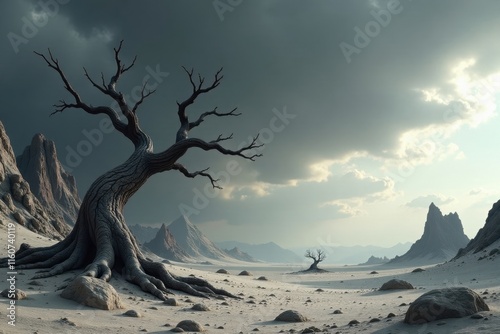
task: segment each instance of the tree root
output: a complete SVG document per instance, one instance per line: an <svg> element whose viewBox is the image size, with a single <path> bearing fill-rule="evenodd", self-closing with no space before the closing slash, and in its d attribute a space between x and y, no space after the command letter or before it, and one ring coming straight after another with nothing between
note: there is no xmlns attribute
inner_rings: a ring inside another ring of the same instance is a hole
<svg viewBox="0 0 500 334"><path fill-rule="evenodd" d="M127 249L129 256L122 269L122 275L128 281L138 286L144 291L162 300L166 300L168 294L174 294L172 290L183 292L190 295L202 298L214 298L223 299L227 297L241 299L225 290L216 288L205 280L194 277L181 277L171 274L162 263L152 261L143 257L142 253L137 254L132 247ZM85 265L84 260L89 257L81 255L88 251L80 242L80 238L68 238L54 245L47 247L38 247L32 248L26 244L22 244L16 255L16 269L43 269L35 273L33 279L47 278L61 274L70 270L81 268ZM111 279L114 260L114 252L111 252L113 259L106 259L105 253L98 253L93 261L87 265L80 275L95 277L107 281ZM8 258L1 258L0 267L8 267Z"/></svg>

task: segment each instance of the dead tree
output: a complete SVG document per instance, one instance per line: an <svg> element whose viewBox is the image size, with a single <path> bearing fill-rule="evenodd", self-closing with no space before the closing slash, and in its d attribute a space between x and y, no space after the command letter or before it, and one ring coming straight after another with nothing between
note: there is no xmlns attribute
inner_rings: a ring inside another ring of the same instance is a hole
<svg viewBox="0 0 500 334"><path fill-rule="evenodd" d="M306 271L308 271L319 270L318 265L321 262L325 259L326 255L324 251L320 249L319 249L315 251L307 250L306 251L304 256L313 260L313 262L310 266Z"/></svg>
<svg viewBox="0 0 500 334"><path fill-rule="evenodd" d="M109 282L113 270L118 270L126 280L139 286L144 291L164 300L170 289L201 297L220 296L236 297L225 290L216 288L206 281L195 277L178 277L167 271L164 265L147 259L140 250L137 242L127 226L123 213L124 207L128 201L152 175L174 169L190 179L199 176L208 178L213 187L219 187L215 178L208 173L207 169L191 172L178 161L189 149L196 148L206 151L217 151L224 155L238 156L244 159L252 160L261 155L254 152L259 147L256 136L248 145L236 150L227 149L220 143L231 139L233 135L225 136L221 135L211 141L187 137L190 131L201 124L208 117L238 116L236 109L226 112L219 112L217 108L201 113L194 121L190 120L187 109L200 95L208 93L218 87L222 80L221 69L216 72L210 83L206 83L204 77L184 68L192 88L189 97L182 102L177 102L177 114L180 122L175 141L171 146L158 153L153 152L153 141L139 126L138 108L154 91L146 90L147 82L143 84L139 100L131 105L117 88L118 80L134 66L135 60L126 67L120 58L123 40L114 51L116 70L107 84L101 72L101 83L94 81L84 67L84 75L97 90L117 103L116 110L108 106L93 106L84 101L70 83L59 63L49 49L47 54L37 53L51 69L57 72L72 98L72 102L61 101L55 107L53 114L62 112L68 109L80 109L92 115L105 115L110 119L115 129L133 143L135 149L126 161L101 176L94 181L84 197L74 228L65 239L51 246L32 248L23 243L16 254L16 269L43 268L33 278L45 278L60 274L73 269L84 268L82 275L99 278ZM0 259L0 267L7 267L7 258ZM119 113L123 114L124 120L120 119Z"/></svg>

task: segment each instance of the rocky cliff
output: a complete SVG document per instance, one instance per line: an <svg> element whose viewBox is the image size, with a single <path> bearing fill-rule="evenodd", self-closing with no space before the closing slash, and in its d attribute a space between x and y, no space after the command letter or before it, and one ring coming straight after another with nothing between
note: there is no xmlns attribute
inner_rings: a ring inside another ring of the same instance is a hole
<svg viewBox="0 0 500 334"><path fill-rule="evenodd" d="M17 166L15 156L11 146L9 138L1 121L0 123L0 222L4 224L10 221L13 221L37 233L56 239L61 239L70 232L70 227L61 218L46 210L44 206L36 197L32 192L29 184L23 177Z"/></svg>
<svg viewBox="0 0 500 334"><path fill-rule="evenodd" d="M391 260L388 264L399 264L403 263L422 264L428 264L444 262L450 260L457 252L461 248L465 246L469 242L469 238L464 234L462 224L457 213L451 213L443 216L439 208L431 202L428 213L422 237L413 244L408 252Z"/></svg>
<svg viewBox="0 0 500 334"><path fill-rule="evenodd" d="M480 229L476 235L464 248L459 250L455 258L456 259L466 254L479 252L496 242L500 239L500 200L493 204L493 208L489 211L484 227Z"/></svg>
<svg viewBox="0 0 500 334"><path fill-rule="evenodd" d="M181 216L167 227L170 230L179 246L190 256L196 258L203 258L203 257L212 259L225 260L229 259L229 256L206 237L196 226L191 223L187 217Z"/></svg>
<svg viewBox="0 0 500 334"><path fill-rule="evenodd" d="M26 147L21 155L17 157L17 165L23 177L30 185L32 192L46 209L55 215L61 217L67 224L74 225L76 220L81 202L78 193L75 178L64 170L57 157L56 147L54 142L46 139L41 133L34 136L30 145Z"/></svg>
<svg viewBox="0 0 500 334"><path fill-rule="evenodd" d="M143 245L157 255L162 257L166 259L181 262L186 262L190 258L188 254L178 245L174 237L170 231L166 227L164 223L161 227L154 239L153 239Z"/></svg>

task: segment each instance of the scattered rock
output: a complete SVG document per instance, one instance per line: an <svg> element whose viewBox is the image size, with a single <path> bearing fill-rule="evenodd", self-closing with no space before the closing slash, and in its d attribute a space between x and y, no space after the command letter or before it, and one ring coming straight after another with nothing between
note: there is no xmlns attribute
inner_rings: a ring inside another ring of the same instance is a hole
<svg viewBox="0 0 500 334"><path fill-rule="evenodd" d="M337 310L334 311L333 314L343 314L343 312L342 311L337 309Z"/></svg>
<svg viewBox="0 0 500 334"><path fill-rule="evenodd" d="M478 313L474 314L471 316L471 319L483 319L484 317L484 316Z"/></svg>
<svg viewBox="0 0 500 334"><path fill-rule="evenodd" d="M100 279L84 276L79 276L71 282L68 285L61 293L61 297L75 301L83 305L95 308L107 310L122 309L124 308L123 304L116 290L108 283Z"/></svg>
<svg viewBox="0 0 500 334"><path fill-rule="evenodd" d="M65 317L66 318L61 318L59 321L60 323L65 324L71 326L76 326L76 323L72 321Z"/></svg>
<svg viewBox="0 0 500 334"><path fill-rule="evenodd" d="M143 316L137 311L135 310L129 310L122 314L125 316L132 317L134 317L139 318Z"/></svg>
<svg viewBox="0 0 500 334"><path fill-rule="evenodd" d="M471 289L464 287L453 287L451 288L437 289L427 292L415 300L409 307L404 320L405 323L414 324L429 322L441 319L452 318L459 318L474 314L481 311L488 311L489 307L479 295Z"/></svg>
<svg viewBox="0 0 500 334"><path fill-rule="evenodd" d="M226 270L224 269L220 269L215 273L224 274L228 274L230 273Z"/></svg>
<svg viewBox="0 0 500 334"><path fill-rule="evenodd" d="M174 331L175 328L178 328L184 331L191 332L203 332L206 330L205 329L202 325L195 321L191 320L184 320L180 322L179 322L174 329L171 330L174 332L180 332L178 331Z"/></svg>
<svg viewBox="0 0 500 334"><path fill-rule="evenodd" d="M369 273L373 275L375 274L379 274L378 273L377 271L373 271Z"/></svg>
<svg viewBox="0 0 500 334"><path fill-rule="evenodd" d="M21 300L27 298L27 294L23 290L17 289L14 290L14 293L13 293L8 289L4 289L1 293L2 296L6 298L17 300Z"/></svg>
<svg viewBox="0 0 500 334"><path fill-rule="evenodd" d="M355 320L351 320L348 324L350 326L357 325L361 323L359 321L354 319Z"/></svg>
<svg viewBox="0 0 500 334"><path fill-rule="evenodd" d="M370 319L369 323L379 322L382 321L378 318L374 318Z"/></svg>
<svg viewBox="0 0 500 334"><path fill-rule="evenodd" d="M425 270L421 268L417 268L413 270L412 273L417 273L425 271Z"/></svg>
<svg viewBox="0 0 500 334"><path fill-rule="evenodd" d="M402 280L397 279L393 279L389 281L385 283L384 283L380 289L381 291L386 290L405 289L414 289L414 288L409 282Z"/></svg>
<svg viewBox="0 0 500 334"><path fill-rule="evenodd" d="M195 304L191 309L195 311L210 311L210 308L203 304Z"/></svg>
<svg viewBox="0 0 500 334"><path fill-rule="evenodd" d="M268 281L268 279L264 276L260 276L258 279L258 280L263 281Z"/></svg>
<svg viewBox="0 0 500 334"><path fill-rule="evenodd" d="M391 312L391 313L388 314L386 318L392 318L397 316L395 314Z"/></svg>
<svg viewBox="0 0 500 334"><path fill-rule="evenodd" d="M178 299L172 298L168 298L162 303L170 306L178 306L179 304L180 303L176 300Z"/></svg>
<svg viewBox="0 0 500 334"><path fill-rule="evenodd" d="M290 322L304 322L308 321L308 319L297 311L293 310L288 310L283 312L275 318L275 321Z"/></svg>
<svg viewBox="0 0 500 334"><path fill-rule="evenodd" d="M251 276L253 275L249 272L245 270L241 272L237 275L242 276Z"/></svg>

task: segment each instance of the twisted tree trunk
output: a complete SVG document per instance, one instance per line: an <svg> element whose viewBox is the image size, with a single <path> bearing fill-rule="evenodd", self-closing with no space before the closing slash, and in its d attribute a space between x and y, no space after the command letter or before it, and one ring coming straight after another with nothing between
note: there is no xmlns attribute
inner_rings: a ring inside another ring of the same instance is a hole
<svg viewBox="0 0 500 334"><path fill-rule="evenodd" d="M152 92L145 92L143 87L140 100L130 109L122 94L115 90L116 83L121 75L132 67L134 63L127 67L123 66L119 58L122 42L118 48L114 50L117 70L108 85L95 83L85 70L85 75L94 86L117 102L128 122L124 123L119 118L117 112L109 107L93 107L84 103L69 83L58 62L49 51L50 59L38 53L50 67L58 72L67 90L76 100L71 104L61 101L55 112L61 112L68 108L79 108L91 114L105 114L110 118L115 128L133 142L136 149L125 162L101 176L91 185L82 202L77 220L73 229L66 239L50 247L32 248L23 243L16 254L16 268L22 269L45 268L33 278L44 278L60 274L72 269L85 268L82 274L109 281L112 275L112 269L120 270L125 279L141 287L142 290L148 292L161 299L165 299L169 289L179 290L198 297L223 296L236 297L227 291L216 288L204 280L193 277L178 277L168 272L163 264L146 259L140 250L134 237L127 226L123 214L123 208L128 201L152 175L169 170L178 170L187 177L203 176L209 178L213 186L218 188L217 181L204 170L191 173L184 166L177 162L190 148L196 147L206 151L215 150L226 155L234 155L252 160L260 154L247 155L243 154L260 146L256 144L257 137L247 146L238 150L230 150L221 146L220 142L232 138L220 136L209 142L194 138L187 138L189 131L203 122L204 118L211 115L218 116L237 116L235 109L226 113L219 113L215 109L201 114L195 122L189 122L185 109L196 100L196 96L210 91L219 85L221 78L218 71L210 87L203 87L204 79L200 76L197 85L193 80L193 71L186 71L194 90L188 99L178 105L178 114L181 125L177 134L175 143L167 149L159 153L154 153L151 139L140 128L136 112L137 108ZM0 267L7 267L7 258L0 259Z"/></svg>

